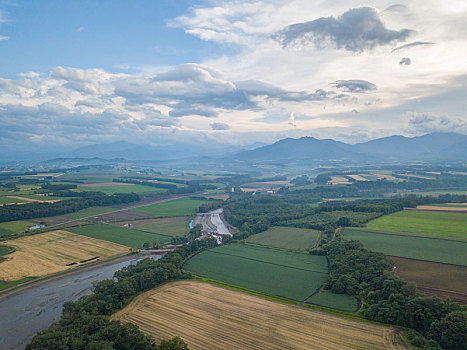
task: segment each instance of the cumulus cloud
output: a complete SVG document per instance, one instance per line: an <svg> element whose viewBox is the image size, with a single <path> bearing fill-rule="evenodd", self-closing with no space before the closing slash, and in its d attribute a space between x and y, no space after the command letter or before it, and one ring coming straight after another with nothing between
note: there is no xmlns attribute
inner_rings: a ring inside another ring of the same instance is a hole
<svg viewBox="0 0 467 350"><path fill-rule="evenodd" d="M369 7L362 7L349 10L338 17L324 17L308 22L292 24L286 27L273 36L283 47L294 46L302 46L313 45L318 48L323 49L329 47L334 47L338 49L344 49L349 51L360 52L380 46L391 44L396 42L405 41L413 31L408 29L403 29L399 31L388 29L381 19L379 13L375 8Z"/></svg>
<svg viewBox="0 0 467 350"><path fill-rule="evenodd" d="M421 41L417 41L411 43L405 44L401 46L395 48L390 52L395 52L400 50L412 48L420 46L430 46L435 44L432 42Z"/></svg>
<svg viewBox="0 0 467 350"><path fill-rule="evenodd" d="M335 88L340 89L347 92L360 93L367 92L372 90L376 90L376 85L370 82L363 80L339 80L332 83L332 84Z"/></svg>
<svg viewBox="0 0 467 350"><path fill-rule="evenodd" d="M415 133L447 132L467 133L467 121L459 118L446 115L441 115L433 113L411 113L404 116L408 121L409 126L411 130Z"/></svg>
<svg viewBox="0 0 467 350"><path fill-rule="evenodd" d="M405 57L401 59L399 63L399 65L403 66L407 66L411 65L411 59L406 57Z"/></svg>
<svg viewBox="0 0 467 350"><path fill-rule="evenodd" d="M229 130L230 128L230 126L228 124L219 122L214 122L216 123L211 123L210 126L212 130Z"/></svg>

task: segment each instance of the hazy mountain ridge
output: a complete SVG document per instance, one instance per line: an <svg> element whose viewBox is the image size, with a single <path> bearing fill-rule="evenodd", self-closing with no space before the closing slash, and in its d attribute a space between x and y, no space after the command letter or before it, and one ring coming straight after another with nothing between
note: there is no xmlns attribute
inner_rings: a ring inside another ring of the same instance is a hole
<svg viewBox="0 0 467 350"><path fill-rule="evenodd" d="M312 137L304 137L297 139L288 138L278 141L271 145L262 147L249 151L240 152L234 157L238 160L249 162L263 160L310 159L321 160L326 159L355 160L411 160L467 160L467 135L452 133L437 133L420 136L410 137L395 135L353 145L329 139L319 140Z"/></svg>

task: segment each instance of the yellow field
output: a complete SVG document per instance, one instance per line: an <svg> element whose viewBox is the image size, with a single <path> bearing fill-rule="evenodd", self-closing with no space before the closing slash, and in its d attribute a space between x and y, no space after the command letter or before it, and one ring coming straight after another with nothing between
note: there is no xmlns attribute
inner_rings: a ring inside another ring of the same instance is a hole
<svg viewBox="0 0 467 350"><path fill-rule="evenodd" d="M16 251L5 256L8 260L0 263L0 280L8 281L12 281L27 277L38 277L61 271L81 265L80 261L92 258L97 256L101 259L115 255L127 253L130 249L125 246L84 236L74 234L66 231L58 230L1 242L18 249ZM65 265L75 262L78 263L70 267Z"/></svg>
<svg viewBox="0 0 467 350"><path fill-rule="evenodd" d="M110 318L137 324L142 332L153 336L157 341L179 335L186 341L192 350L201 349L207 350L212 349L329 349L406 349L398 332L393 328L376 325L343 318L295 306L283 304L247 294L199 282L186 281L171 283L144 293L136 298L124 309L115 314Z"/></svg>

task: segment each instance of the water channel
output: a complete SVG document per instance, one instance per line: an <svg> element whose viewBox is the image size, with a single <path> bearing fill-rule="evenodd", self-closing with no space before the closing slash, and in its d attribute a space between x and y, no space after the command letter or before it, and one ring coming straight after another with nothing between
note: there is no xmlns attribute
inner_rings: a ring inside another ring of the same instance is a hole
<svg viewBox="0 0 467 350"><path fill-rule="evenodd" d="M77 300L82 296L91 293L92 282L107 279L111 279L116 271L120 269L143 259L133 257L125 261L121 261L110 264L101 264L89 269L74 272L68 275L40 283L36 286L32 285L6 298L0 297L0 349L24 349L35 333L48 328L52 323L59 320L64 302ZM150 256L157 260L161 256Z"/></svg>

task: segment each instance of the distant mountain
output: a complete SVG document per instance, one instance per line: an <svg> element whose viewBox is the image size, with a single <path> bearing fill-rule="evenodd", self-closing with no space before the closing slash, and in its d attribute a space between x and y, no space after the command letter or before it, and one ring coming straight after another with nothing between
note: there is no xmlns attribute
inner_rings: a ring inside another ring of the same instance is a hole
<svg viewBox="0 0 467 350"><path fill-rule="evenodd" d="M246 161L288 160L309 159L321 160L344 159L358 159L362 156L354 151L351 145L330 139L321 140L311 137L303 137L298 139L287 138L279 141L271 145L261 147L251 150L238 153L234 158Z"/></svg>
<svg viewBox="0 0 467 350"><path fill-rule="evenodd" d="M452 133L432 133L421 136L413 137L406 137L398 135L377 139L368 142L352 145L330 139L319 140L312 137L304 137L297 139L287 138L270 145L257 148L252 150L240 152L235 155L235 159L247 162L259 161L308 160L341 160L366 161L377 160L383 161L398 160L423 160L428 161L433 160L467 160L467 135Z"/></svg>
<svg viewBox="0 0 467 350"><path fill-rule="evenodd" d="M430 160L462 160L467 159L467 135L455 133L441 133L437 132L411 138L398 135L378 139L367 142L354 145L354 149L362 153L387 157L391 159Z"/></svg>

